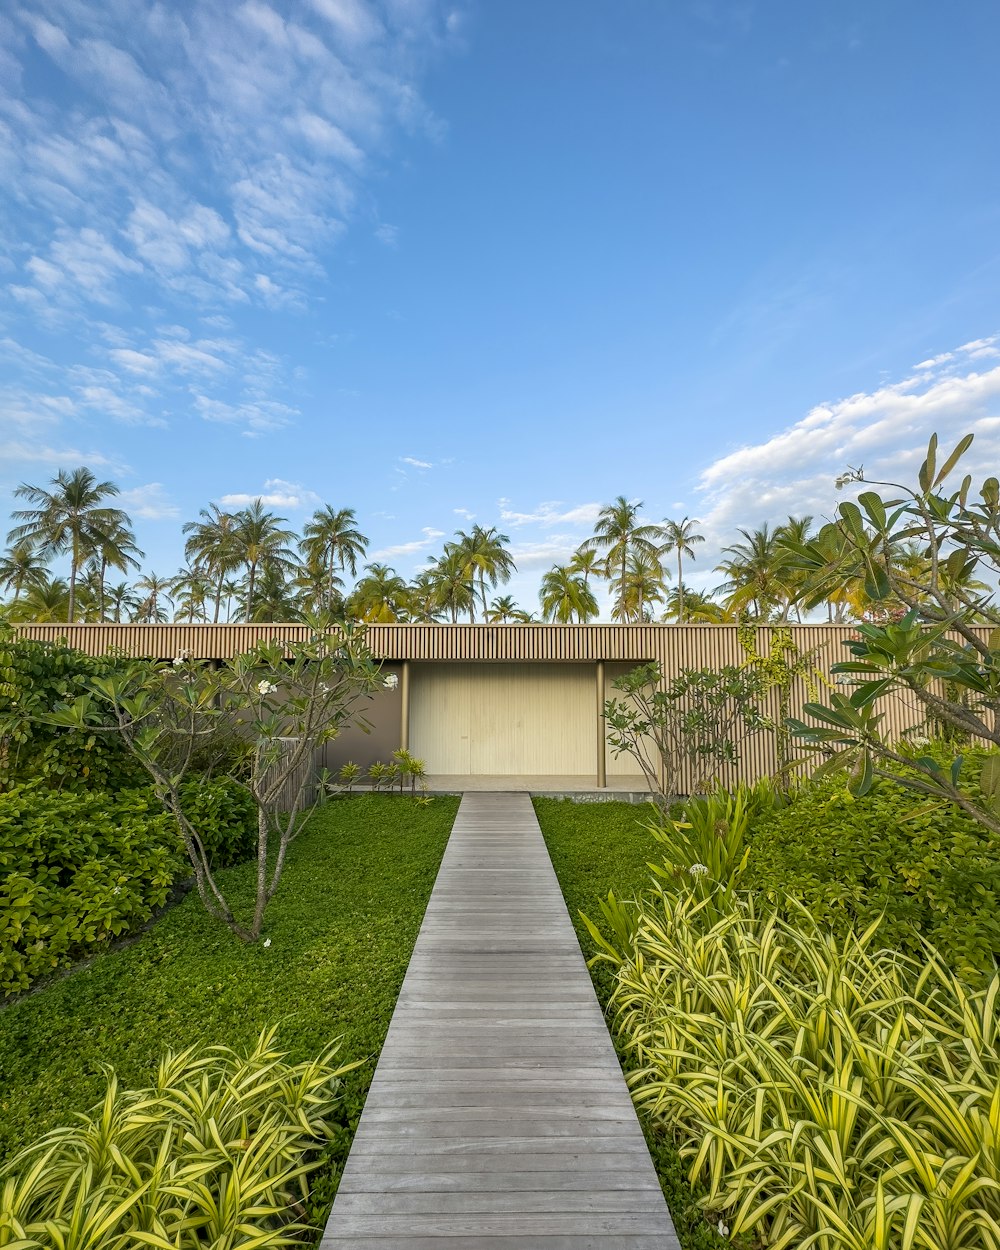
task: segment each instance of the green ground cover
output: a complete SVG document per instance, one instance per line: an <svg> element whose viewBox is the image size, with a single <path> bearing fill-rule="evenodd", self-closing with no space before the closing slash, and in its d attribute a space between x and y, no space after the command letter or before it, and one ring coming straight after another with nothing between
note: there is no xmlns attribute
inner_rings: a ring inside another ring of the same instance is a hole
<svg viewBox="0 0 1000 1250"><path fill-rule="evenodd" d="M629 898L650 885L651 875L646 864L661 859L657 843L638 823L648 809L617 801L588 805L566 800L535 798L534 808L583 951L588 960L595 952L594 943L580 917L580 911L599 919L599 903L612 889L619 898ZM690 1189L684 1166L670 1145L652 1134L644 1121L643 1127L683 1250L717 1250L723 1241L695 1203L699 1193ZM615 979L608 964L596 964L591 973L600 1002L606 1007Z"/></svg>
<svg viewBox="0 0 1000 1250"><path fill-rule="evenodd" d="M248 948L208 915L192 893L131 944L98 955L91 963L0 1010L0 1160L99 1100L105 1088L105 1064L114 1066L122 1087L147 1086L163 1050L204 1042L250 1049L266 1026L279 1023L278 1043L294 1062L314 1057L336 1036L344 1037L337 1061L369 1060L345 1079L340 1132L313 1187L311 1219L321 1220L334 1192L337 1167L343 1161L386 1032L457 807L456 799L439 798L425 807L404 796L368 795L333 801L317 812L292 846L280 891L268 912L263 942ZM256 862L248 862L220 872L221 884L237 906L251 902Z"/></svg>

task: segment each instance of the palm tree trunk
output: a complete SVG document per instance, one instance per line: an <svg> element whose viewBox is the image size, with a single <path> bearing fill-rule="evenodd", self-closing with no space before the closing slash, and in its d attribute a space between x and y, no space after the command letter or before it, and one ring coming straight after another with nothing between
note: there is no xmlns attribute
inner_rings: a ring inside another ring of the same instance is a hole
<svg viewBox="0 0 1000 1250"><path fill-rule="evenodd" d="M249 564L249 575L247 597L245 608L245 615L248 622L252 620L254 591L255 589L256 561Z"/></svg>
<svg viewBox="0 0 1000 1250"><path fill-rule="evenodd" d="M682 554L680 546L678 546L677 556L678 566L678 624L684 624L684 596L682 576Z"/></svg>
<svg viewBox="0 0 1000 1250"><path fill-rule="evenodd" d="M74 535L71 553L71 563L69 589L68 616L68 623L74 622L76 599L76 584L78 561L77 537Z"/></svg>
<svg viewBox="0 0 1000 1250"><path fill-rule="evenodd" d="M105 619L105 584L107 563L105 558L102 554L99 579L99 620L103 623Z"/></svg>
<svg viewBox="0 0 1000 1250"><path fill-rule="evenodd" d="M224 572L220 572L215 597L213 624L218 624L221 611L221 603L223 591L224 576Z"/></svg>

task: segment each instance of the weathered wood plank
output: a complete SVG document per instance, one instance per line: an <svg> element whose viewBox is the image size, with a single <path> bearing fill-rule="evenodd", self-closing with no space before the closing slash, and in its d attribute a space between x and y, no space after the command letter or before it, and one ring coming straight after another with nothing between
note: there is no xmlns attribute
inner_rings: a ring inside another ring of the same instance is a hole
<svg viewBox="0 0 1000 1250"><path fill-rule="evenodd" d="M348 1245L372 1250L485 1249L534 1250L676 1250L678 1242L528 796L481 793L465 795L410 964L322 1244L326 1250Z"/></svg>

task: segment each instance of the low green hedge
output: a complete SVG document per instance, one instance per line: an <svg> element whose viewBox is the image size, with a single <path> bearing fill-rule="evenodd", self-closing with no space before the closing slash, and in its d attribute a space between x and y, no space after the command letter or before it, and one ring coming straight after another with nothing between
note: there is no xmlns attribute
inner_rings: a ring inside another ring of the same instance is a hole
<svg viewBox="0 0 1000 1250"><path fill-rule="evenodd" d="M95 947L140 928L166 901L173 884L189 875L187 858L173 820L150 789L84 793L53 791L38 783L16 786L0 795L0 999L22 992L38 979L90 953ZM223 778L189 782L183 796L215 866L225 867L249 856L256 843L256 808L250 796L234 782Z"/></svg>
<svg viewBox="0 0 1000 1250"><path fill-rule="evenodd" d="M810 783L792 795L788 806L757 815L749 828L750 855L739 887L771 901L798 900L815 920L842 936L851 928L863 929L885 913L879 940L921 958L924 938L943 951L958 972L976 977L993 972L1000 957L1000 840L950 804L933 802L889 782L881 782L864 797L852 797L842 779Z"/></svg>
<svg viewBox="0 0 1000 1250"><path fill-rule="evenodd" d="M107 793L69 794L33 786L18 786L0 796L0 997L26 990L34 980L66 965L92 947L139 927L167 898L171 885L183 870L183 850L170 819L149 791L123 791L112 799Z"/></svg>

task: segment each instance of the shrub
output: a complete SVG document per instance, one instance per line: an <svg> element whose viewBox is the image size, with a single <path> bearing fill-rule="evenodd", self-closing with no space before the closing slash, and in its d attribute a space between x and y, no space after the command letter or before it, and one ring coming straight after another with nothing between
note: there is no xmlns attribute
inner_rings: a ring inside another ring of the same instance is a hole
<svg viewBox="0 0 1000 1250"><path fill-rule="evenodd" d="M202 841L210 861L215 868L228 867L253 855L256 849L257 827L257 809L252 797L244 787L227 777L219 777L211 780L192 779L182 785L180 793L185 813ZM178 849L182 849L178 834Z"/></svg>
<svg viewBox="0 0 1000 1250"><path fill-rule="evenodd" d="M115 791L148 784L148 777L117 739L76 728L54 727L40 721L57 703L73 702L93 679L106 677L116 670L120 662L112 657L95 658L61 644L47 644L16 636L0 623L0 790L37 780L50 788L77 792L94 789Z"/></svg>
<svg viewBox="0 0 1000 1250"><path fill-rule="evenodd" d="M331 1113L341 1076L349 1067L333 1067L334 1044L315 1061L290 1065L274 1047L274 1030L268 1030L245 1058L224 1047L192 1049L163 1057L152 1088L122 1091L110 1074L105 1098L75 1125L51 1131L12 1161L0 1176L0 1243L61 1250L70 1245L96 1250L120 1250L127 1246L168 1246L178 1250L228 1246L282 1247L299 1245L306 1226L294 1218L308 1197L307 1177L317 1164L317 1149L329 1138Z"/></svg>
<svg viewBox="0 0 1000 1250"><path fill-rule="evenodd" d="M816 920L842 936L853 927L864 928L884 913L882 941L915 955L923 954L923 938L938 946L961 974L976 976L991 974L1000 955L1000 839L946 801L927 801L888 782L879 783L863 796L853 796L842 779L809 783L790 795L787 806L764 811L751 823L749 860L741 884L763 898L782 904L786 898L798 900Z"/></svg>
<svg viewBox="0 0 1000 1250"><path fill-rule="evenodd" d="M997 1043L998 976L987 987L971 992L933 951L915 960L888 949L878 928L838 938L806 914L761 917L748 902L718 917L688 894L646 893L636 904L605 903L606 931L589 926L617 980L612 1002L635 1101L663 1137L676 1142L689 1167L689 1181L707 1187L701 1204L733 1234L753 1237L755 1245L816 1250L887 1250L891 1247L997 1250L1000 1245L1000 1138L996 1122L1000 1065Z"/></svg>
<svg viewBox="0 0 1000 1250"><path fill-rule="evenodd" d="M48 791L38 783L31 786L18 786L0 796L0 998L22 991L38 978L68 964L94 946L138 928L165 902L174 879L184 873L185 857L171 819L164 814L150 791L124 791L113 797L105 793L75 794Z"/></svg>

